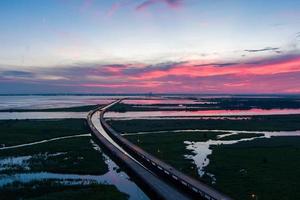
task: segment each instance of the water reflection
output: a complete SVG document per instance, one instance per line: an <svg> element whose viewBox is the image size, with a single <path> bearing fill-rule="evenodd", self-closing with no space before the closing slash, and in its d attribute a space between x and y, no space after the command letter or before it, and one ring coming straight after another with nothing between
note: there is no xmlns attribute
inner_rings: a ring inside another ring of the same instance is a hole
<svg viewBox="0 0 300 200"><path fill-rule="evenodd" d="M107 156L102 153L105 158L105 162L108 166L109 170L106 174L102 175L90 175L68 174L64 174L44 172L31 173L5 174L0 175L0 187L10 184L17 181L23 183L29 183L33 181L38 181L49 180L56 181L59 183L66 185L86 185L98 183L99 184L108 184L115 185L119 191L123 192L129 195L131 200L147 200L149 199L141 189L133 182L129 179L128 175L124 172L119 172L119 167ZM26 160L30 159L30 155L29 157L21 157L14 159L13 163L23 164ZM97 151L101 151L100 147L91 140L93 147ZM5 160L1 160L6 163L10 160Z"/></svg>
<svg viewBox="0 0 300 200"><path fill-rule="evenodd" d="M70 118L77 119L82 119L86 118L87 114L87 112L0 112L0 120L12 120L19 119L17 120L32 119L72 119Z"/></svg>
<svg viewBox="0 0 300 200"><path fill-rule="evenodd" d="M249 141L260 138L267 138L279 136L300 136L300 131L280 131L276 132L260 131L250 131L220 130L211 130L212 132L216 132L216 131L225 133L218 136L218 139L214 140L210 139L210 140L203 142L199 142L187 141L183 142L187 145L186 147L187 149L192 151L193 155L186 155L187 158L192 159L197 166L198 168L198 172L200 176L203 176L205 173L204 169L209 163L208 155L212 154L212 150L210 147L214 145L227 145L234 144L245 141ZM217 140L223 138L230 135L236 135L240 133L259 134L259 136L248 138L244 138L233 140ZM263 134L263 136L260 135Z"/></svg>
<svg viewBox="0 0 300 200"><path fill-rule="evenodd" d="M203 104L206 102L192 100L188 99L173 99L155 98L156 99L150 98L152 99L148 98L150 99L127 99L122 101L122 103L126 104L143 105L161 104L176 104L174 105L181 104Z"/></svg>
<svg viewBox="0 0 300 200"><path fill-rule="evenodd" d="M119 97L117 96L92 96L62 95L53 96L31 95L25 95L23 96L1 96L0 106L0 110L9 109L41 109L56 108L60 108L80 106L88 105L107 104Z"/></svg>

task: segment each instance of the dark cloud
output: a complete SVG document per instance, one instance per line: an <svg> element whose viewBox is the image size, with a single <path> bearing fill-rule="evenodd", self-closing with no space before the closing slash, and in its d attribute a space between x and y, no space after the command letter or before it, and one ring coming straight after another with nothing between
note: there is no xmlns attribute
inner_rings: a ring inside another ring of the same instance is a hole
<svg viewBox="0 0 300 200"><path fill-rule="evenodd" d="M155 71L161 71L168 70L177 66L181 64L187 63L185 62L164 62L166 63L161 63L153 65L148 65L143 67L137 68L128 68L123 71L125 75L135 75L137 74L150 72Z"/></svg>
<svg viewBox="0 0 300 200"><path fill-rule="evenodd" d="M250 53L262 52L269 51L277 51L281 48L273 47L265 47L267 48L257 49L249 49L243 50Z"/></svg>
<svg viewBox="0 0 300 200"><path fill-rule="evenodd" d="M285 55L278 55L274 56L276 55L267 58L259 59L254 60L246 62L243 64L254 65L259 65L270 64L274 64L280 62L285 62L291 59L294 59L299 57L299 54L287 54Z"/></svg>
<svg viewBox="0 0 300 200"><path fill-rule="evenodd" d="M1 72L1 75L5 77L9 77L24 78L30 78L34 77L34 74L32 72L22 71L10 70L12 71L5 71Z"/></svg>
<svg viewBox="0 0 300 200"><path fill-rule="evenodd" d="M207 66L220 67L233 66L241 63L228 62L230 63L211 63L203 64L195 65L193 66L200 67Z"/></svg>
<svg viewBox="0 0 300 200"><path fill-rule="evenodd" d="M10 92L13 88L22 91L44 92L43 90L50 92L55 91L72 91L107 92L157 91L161 92L173 90L180 91L209 91L216 88L220 92L232 88L246 87L245 91L251 91L260 90L260 88L274 88L274 91L283 91L287 88L295 89L299 88L299 81L300 71L297 71L297 65L300 61L300 54L283 55L281 54L258 59L251 59L234 62L223 61L206 63L197 65L197 61L177 62L166 62L150 65L138 63L113 64L93 63L76 63L72 65L60 66L51 66L44 68L31 69L28 67L24 70L4 70L0 71L0 93ZM294 67L290 67L284 63L291 63ZM272 80L275 78L282 81L276 82ZM13 68L23 69L15 65ZM274 70L278 70L274 74ZM292 81L289 77L293 77ZM274 69L272 68L274 63Z"/></svg>
<svg viewBox="0 0 300 200"><path fill-rule="evenodd" d="M276 27L281 27L287 25L286 23L274 23L276 24L271 24L271 26Z"/></svg>

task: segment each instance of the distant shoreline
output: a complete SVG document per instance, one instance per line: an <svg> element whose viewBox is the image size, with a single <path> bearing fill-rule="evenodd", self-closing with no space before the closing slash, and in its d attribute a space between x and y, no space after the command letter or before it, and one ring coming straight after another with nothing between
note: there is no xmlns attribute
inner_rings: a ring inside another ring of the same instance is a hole
<svg viewBox="0 0 300 200"><path fill-rule="evenodd" d="M154 96L202 96L206 97L207 96L218 97L222 97L226 96L231 97L300 97L300 94L225 94L227 93L221 94L206 94L186 93L101 93L103 94L97 93L49 93L45 94L39 93L35 93L31 94L0 94L0 96Z"/></svg>

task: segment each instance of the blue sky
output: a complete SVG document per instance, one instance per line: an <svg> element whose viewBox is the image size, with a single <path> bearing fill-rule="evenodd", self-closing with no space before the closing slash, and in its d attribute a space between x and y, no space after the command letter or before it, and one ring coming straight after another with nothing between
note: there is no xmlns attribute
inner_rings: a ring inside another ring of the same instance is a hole
<svg viewBox="0 0 300 200"><path fill-rule="evenodd" d="M172 63L176 64L181 62L202 64L213 63L243 63L273 59L278 60L297 57L299 53L300 33L300 1L294 0L281 1L275 0L264 1L260 0L247 1L241 0L221 0L217 1L205 0L84 0L0 0L0 80L5 81L0 88L1 93L11 92L15 85L22 84L28 85L26 91L38 92L37 88L51 92L56 91L81 91L104 92L113 89L106 85L109 78L116 86L113 91L123 92L121 85L132 85L131 90L126 92L157 90L165 92L163 85L179 79L170 77L166 83L161 80L148 80L149 88L138 88L139 83L124 74L122 78L128 82L118 82L120 77L107 76L103 71L109 66L123 65L132 68L145 68L155 65L164 68ZM92 79L76 77L77 69L83 70L86 77L91 76L90 71L94 70L103 72ZM237 89L218 87L214 92L242 92L241 88ZM286 92L292 85L285 88L276 88L271 92ZM209 87L210 82L202 83L202 78L198 78L202 85ZM32 74L28 77L20 76L23 72ZM69 81L70 76L77 78L77 82ZM295 82L293 87L298 87L300 82ZM37 87L32 84L40 84L45 86ZM297 91L297 88L291 88L290 91ZM188 89L179 88L178 92ZM181 84L186 84L182 77Z"/></svg>

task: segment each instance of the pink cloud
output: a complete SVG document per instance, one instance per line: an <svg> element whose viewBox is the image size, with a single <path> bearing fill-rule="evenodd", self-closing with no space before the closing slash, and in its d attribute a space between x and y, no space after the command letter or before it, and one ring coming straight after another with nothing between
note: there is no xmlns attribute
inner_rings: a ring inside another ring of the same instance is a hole
<svg viewBox="0 0 300 200"><path fill-rule="evenodd" d="M97 87L114 88L126 88L131 87L138 88L136 87L143 88L152 88L160 86L160 83L154 82L139 82L137 83L120 83L116 84L112 83L101 84L93 83L85 84L81 84L78 86L87 87Z"/></svg>
<svg viewBox="0 0 300 200"><path fill-rule="evenodd" d="M92 6L93 2L93 0L84 0L80 9L81 12L83 12L87 10Z"/></svg>
<svg viewBox="0 0 300 200"><path fill-rule="evenodd" d="M194 61L179 63L169 63L158 65L142 65L136 66L131 64L125 65L117 65L99 66L99 70L97 70L92 74L98 74L99 77L109 77L110 81L98 79L91 80L87 83L80 84L79 87L102 88L109 88L120 91L122 89L134 92L136 91L145 92L149 91L162 92L185 92L228 93L293 93L298 93L300 86L300 56L291 58L268 60L262 61L258 64L236 63L203 64L203 61Z"/></svg>
<svg viewBox="0 0 300 200"><path fill-rule="evenodd" d="M118 10L125 6L130 5L128 4L132 3L132 0L120 0L120 1L113 3L109 10L107 11L106 15L109 17L113 16Z"/></svg>
<svg viewBox="0 0 300 200"><path fill-rule="evenodd" d="M106 15L109 17L113 16L116 11L120 9L121 5L121 3L119 2L115 3L114 3L108 11Z"/></svg>
<svg viewBox="0 0 300 200"><path fill-rule="evenodd" d="M250 60L239 63L221 63L210 61L208 65L203 61L171 62L149 65L140 63L136 64L117 64L113 65L87 64L85 65L60 69L59 68L37 71L28 75L28 79L23 78L26 74L14 71L0 71L0 81L20 83L28 83L33 82L60 87L64 86L73 88L77 91L86 88L90 91L129 92L175 92L198 93L300 93L300 56L288 56L272 58L267 58L263 60ZM40 79L37 77L46 77L47 79ZM64 79L57 77L65 77Z"/></svg>
<svg viewBox="0 0 300 200"><path fill-rule="evenodd" d="M182 3L183 0L146 0L144 1L138 5L137 5L135 9L138 11L141 11L146 9L153 5L157 4L161 4L161 3L166 5L169 7L174 9L179 8L181 7ZM113 3L109 10L106 12L106 16L110 17L112 16L119 10L123 7L130 5L135 2L131 0L120 0L120 1Z"/></svg>
<svg viewBox="0 0 300 200"><path fill-rule="evenodd" d="M145 80L154 79L172 75L179 76L204 77L226 75L244 76L247 75L268 75L284 73L289 72L300 72L300 59L299 57L292 59L286 61L280 61L276 63L266 64L260 64L252 66L248 64L235 64L231 66L221 67L213 65L203 66L200 67L196 64L192 62L185 63L174 67L167 70L158 70L145 73L141 74L137 77L132 77L132 79L136 79Z"/></svg>

